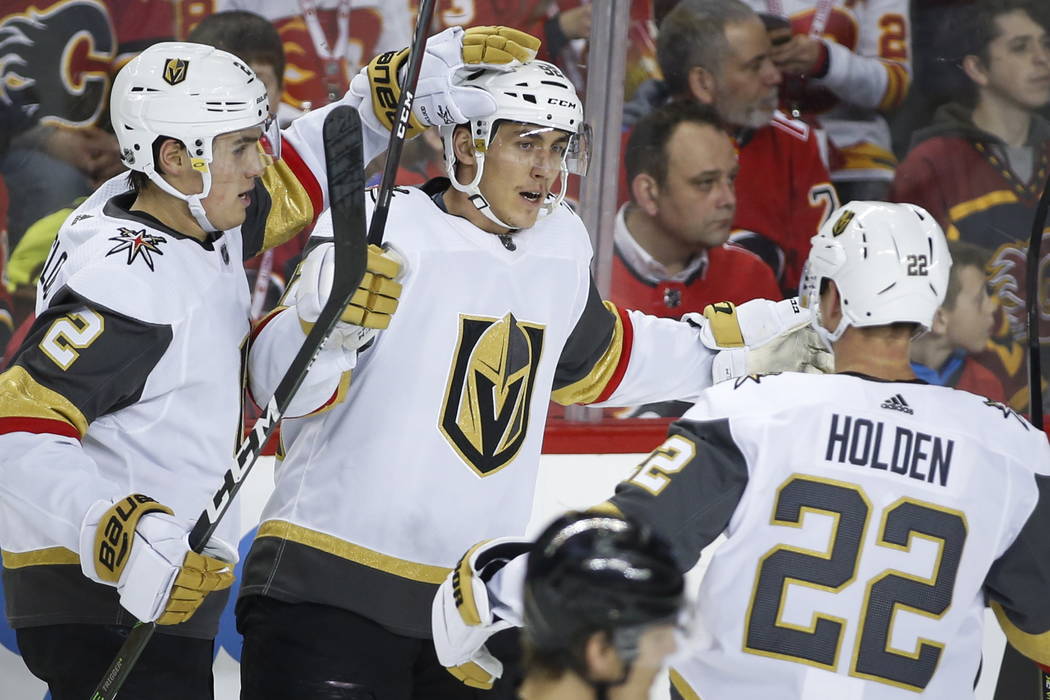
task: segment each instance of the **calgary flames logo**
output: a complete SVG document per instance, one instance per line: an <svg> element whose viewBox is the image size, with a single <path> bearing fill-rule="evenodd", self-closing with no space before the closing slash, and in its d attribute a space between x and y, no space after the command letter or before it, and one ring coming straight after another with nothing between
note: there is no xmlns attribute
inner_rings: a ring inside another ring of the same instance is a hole
<svg viewBox="0 0 1050 700"><path fill-rule="evenodd" d="M1025 306L1027 265L1026 250L1022 243L1014 242L1001 246L993 255L988 265L990 286L999 300L1004 312L1009 320L1010 326L1015 339L1023 342L1027 335L1026 327L1027 311ZM1050 252L1045 252L1039 261L1038 278L1038 296L1039 338L1041 343L1050 342ZM1046 251L1050 230L1044 232L1042 250Z"/></svg>
<svg viewBox="0 0 1050 700"><path fill-rule="evenodd" d="M486 476L502 468L516 456L526 436L530 402L543 342L544 330L542 326L520 322L509 312L501 319L461 316L459 342L455 353L440 422L441 431L462 459L480 476Z"/></svg>
<svg viewBox="0 0 1050 700"><path fill-rule="evenodd" d="M31 6L22 13L9 15L0 23L0 102L11 104L41 117L44 122L80 126L93 125L102 112L109 82L108 71L116 50L114 34L104 6L92 0L54 3L42 11Z"/></svg>

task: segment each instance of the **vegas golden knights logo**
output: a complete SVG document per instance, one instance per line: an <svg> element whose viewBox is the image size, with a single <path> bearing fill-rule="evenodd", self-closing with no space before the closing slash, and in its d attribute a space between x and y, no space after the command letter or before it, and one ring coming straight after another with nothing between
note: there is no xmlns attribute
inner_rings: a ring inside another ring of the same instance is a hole
<svg viewBox="0 0 1050 700"><path fill-rule="evenodd" d="M845 210L839 217L833 226L832 231L833 236L838 236L842 234L849 223L853 220L855 213L851 210Z"/></svg>
<svg viewBox="0 0 1050 700"><path fill-rule="evenodd" d="M479 475L486 476L502 468L516 456L525 439L529 416L529 406L542 349L544 330L542 326L520 322L509 313L501 319L460 315L459 337L440 418L440 430L462 459Z"/></svg>
<svg viewBox="0 0 1050 700"><path fill-rule="evenodd" d="M186 77L188 68L188 62L183 59L171 58L166 60L163 76L164 81L173 86L178 84L184 81Z"/></svg>

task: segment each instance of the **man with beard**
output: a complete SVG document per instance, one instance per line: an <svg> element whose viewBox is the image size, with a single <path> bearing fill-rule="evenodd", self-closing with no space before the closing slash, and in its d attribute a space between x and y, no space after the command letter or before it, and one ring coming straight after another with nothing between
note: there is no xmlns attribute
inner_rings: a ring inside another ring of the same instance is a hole
<svg viewBox="0 0 1050 700"><path fill-rule="evenodd" d="M739 173L736 185L737 209L733 223L734 241L758 254L773 269L785 295L797 289L810 238L838 203L813 129L776 111L780 74L772 60L770 39L759 16L739 0L683 0L661 21L656 54L666 81L663 94L656 97L652 89L644 91L639 99L659 102L665 96L713 105L724 122L730 126L739 148Z"/></svg>

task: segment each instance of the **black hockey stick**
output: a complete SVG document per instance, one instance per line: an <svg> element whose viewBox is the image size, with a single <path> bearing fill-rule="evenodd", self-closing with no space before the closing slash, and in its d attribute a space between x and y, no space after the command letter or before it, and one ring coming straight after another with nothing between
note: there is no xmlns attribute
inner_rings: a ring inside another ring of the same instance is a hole
<svg viewBox="0 0 1050 700"><path fill-rule="evenodd" d="M214 532L259 456L265 443L283 416L313 362L363 278L367 263L367 247L365 229L363 150L360 117L353 108L341 106L335 108L326 116L323 128L329 197L333 221L335 270L332 290L317 320L267 404L263 412L237 450L234 463L224 474L222 483L188 535L192 551L200 553ZM155 631L156 622L140 622L135 625L97 687L91 700L112 700L117 694Z"/></svg>
<svg viewBox="0 0 1050 700"><path fill-rule="evenodd" d="M388 144L386 161L368 233L368 244L382 245L388 212L405 135L411 114L413 100L425 50L425 41L431 25L435 4L434 0L423 0L420 4L414 34L408 70L393 122Z"/></svg>
<svg viewBox="0 0 1050 700"><path fill-rule="evenodd" d="M1048 177L1035 212L1026 257L1025 301L1029 365L1028 369L1029 391L1029 415L1031 423L1038 429L1044 430L1040 345L1039 304L1039 269L1041 258L1041 246L1050 204L1050 177ZM1024 656L1007 641L1003 656L995 697L999 698L1014 697L1020 688L1025 688L1024 692L1030 692L1030 676L1024 676L1021 683L1014 683L1008 674L1024 674L1029 672L1031 660ZM1038 697L1042 700L1050 699L1050 674L1039 666L1039 684Z"/></svg>
<svg viewBox="0 0 1050 700"><path fill-rule="evenodd" d="M1040 329L1039 270L1041 258L1041 245L1050 203L1050 178L1048 178L1036 210L1026 256L1026 302L1029 360L1029 410L1031 422L1039 429L1043 429L1043 410L1040 341Z"/></svg>
<svg viewBox="0 0 1050 700"><path fill-rule="evenodd" d="M1031 422L1040 430L1044 429L1040 340L1040 321L1039 274L1041 259L1041 247L1050 201L1050 177L1047 178L1035 214L1026 257L1026 301L1029 360L1029 412ZM1045 699L1050 696L1050 673L1040 667L1040 698Z"/></svg>

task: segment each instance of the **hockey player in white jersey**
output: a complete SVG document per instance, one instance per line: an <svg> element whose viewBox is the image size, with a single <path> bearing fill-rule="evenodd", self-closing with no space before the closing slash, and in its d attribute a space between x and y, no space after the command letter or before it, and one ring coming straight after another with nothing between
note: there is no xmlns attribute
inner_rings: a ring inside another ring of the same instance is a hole
<svg viewBox="0 0 1050 700"><path fill-rule="evenodd" d="M1050 539L1050 449L1045 435L1007 407L973 394L917 381L908 362L911 337L928 326L946 291L950 262L942 231L926 211L914 206L855 201L838 210L814 239L801 299L814 313L815 330L834 348L837 374L748 376L713 387L670 431L668 437L600 508L647 522L670 539L683 569L695 564L702 549L723 532L728 539L714 554L701 585L697 605L698 634L687 660L673 664L672 697L710 700L971 698L980 663L984 608L990 603L1011 643L1038 663L1050 664ZM435 605L435 637L446 644L439 652L448 665L484 656L482 624L466 624L449 593L469 584L473 600L490 601L476 579L461 568L459 582L449 582ZM495 614L514 619L514 563L492 579ZM493 621L488 608L473 620Z"/></svg>
<svg viewBox="0 0 1050 700"><path fill-rule="evenodd" d="M198 44L164 43L149 48L123 68L114 84L111 113L129 175L113 178L76 210L61 230L39 280L36 323L10 369L0 376L0 524L7 612L29 669L49 685L54 700L87 699L136 618L164 625L124 687L122 697L210 698L214 635L225 595L205 595L230 586L236 551L226 543L235 537L236 517L228 518L204 555L188 554L186 533L228 467L241 430L242 343L249 330L248 288L241 260L288 238L310 222L327 204L321 110L304 117L285 133L284 159L272 162L282 138L273 129L264 84L234 55ZM468 61L510 62L533 54L506 37L536 39L489 27L481 32L449 31L429 42L418 97L429 110L486 114L494 105L485 92L448 88L448 67ZM341 102L358 108L366 125L366 157L374 156L384 144L386 107L372 95L397 96L397 78L374 82L366 74ZM385 322L391 309L365 319L373 304L367 297L351 310L365 326ZM371 273L396 271L397 265L374 250L369 260ZM403 61L407 51L387 56L393 66Z"/></svg>
<svg viewBox="0 0 1050 700"><path fill-rule="evenodd" d="M583 161L583 109L572 85L554 65L536 61L507 72L469 71L456 77L456 86L483 88L498 104L493 116L441 127L449 178L393 192L385 240L406 264L400 306L389 327L376 336L348 331L343 341L344 359L312 370L308 390L301 392L283 425L284 458L244 571L237 617L245 640L241 667L244 698L327 697L331 682L358 689L361 698L464 697L473 693L443 672L430 643L430 603L437 587L467 546L490 535L524 531L530 513L548 401L621 405L695 396L711 382L714 351L702 343L714 330L618 309L601 299L590 276L591 245L580 219L562 202L568 171ZM323 218L314 234L315 241L286 297L292 305L271 315L254 340L250 357L253 395L268 397L326 296L330 281L330 222ZM797 308L765 302L722 315L742 343L754 344L804 316Z"/></svg>

